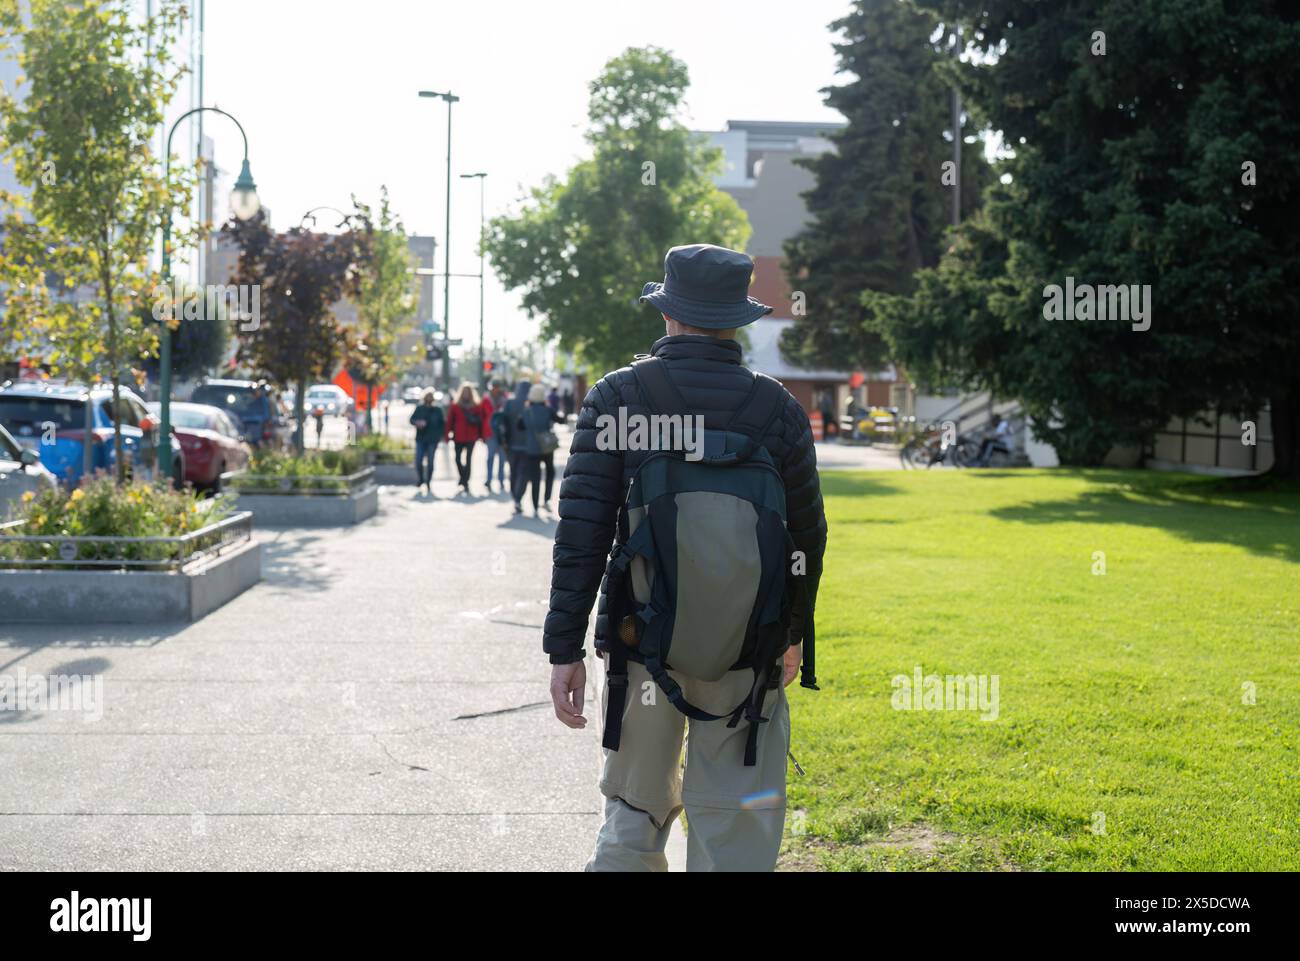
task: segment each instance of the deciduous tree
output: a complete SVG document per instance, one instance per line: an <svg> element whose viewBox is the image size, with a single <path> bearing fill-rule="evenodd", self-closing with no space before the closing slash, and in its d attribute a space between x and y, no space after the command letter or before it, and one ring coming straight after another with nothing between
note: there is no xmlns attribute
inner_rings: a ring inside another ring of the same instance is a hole
<svg viewBox="0 0 1300 961"><path fill-rule="evenodd" d="M270 230L263 212L246 221L231 220L223 229L241 249L235 278L237 284L260 285L260 318L256 325L241 324L236 358L241 364L280 385L292 385L295 390L295 447L303 449L304 396L310 381L328 378L342 358L354 350L350 332L340 325L333 308L344 296L356 296L363 253L361 236L351 230L340 234L317 233L296 227L283 234Z"/></svg>
<svg viewBox="0 0 1300 961"><path fill-rule="evenodd" d="M711 177L721 164L721 153L688 131L679 116L688 81L687 67L662 48L630 48L610 61L590 86L587 141L593 155L574 166L562 179L551 177L533 190L516 213L492 220L486 241L488 254L505 287L523 290L523 306L530 316L543 318L543 332L601 371L622 366L662 334L662 319L637 300L646 281L662 278L664 253L674 245L709 242L742 250L749 233L747 217L732 198L716 187Z"/></svg>
<svg viewBox="0 0 1300 961"><path fill-rule="evenodd" d="M0 284L6 296L4 326L0 338L11 352L31 356L78 379L108 378L112 382L115 410L120 407L120 388L133 363L156 350L157 328L146 308L161 279L149 261L164 214L188 210L192 175L173 165L171 180L165 179L153 148L164 111L183 72L169 54L186 12L181 4L162 0L152 17L138 18L129 5L98 0L33 0L23 5L0 1L0 45L17 56L24 95L0 92L0 149L12 161L17 181L27 189L0 196L5 207L3 249L0 255ZM114 447L119 483L127 471L120 428L115 416ZM85 443L88 470L91 444Z"/></svg>
<svg viewBox="0 0 1300 961"><path fill-rule="evenodd" d="M358 312L357 349L349 359L349 365L365 388L370 403L366 412L367 429L373 429L373 391L377 385L390 382L398 373L397 340L413 323L417 300L415 261L410 252L405 231L400 220L391 209L387 187L382 187L378 214L369 206L353 198L357 227L362 236L362 252L356 286L356 303Z"/></svg>

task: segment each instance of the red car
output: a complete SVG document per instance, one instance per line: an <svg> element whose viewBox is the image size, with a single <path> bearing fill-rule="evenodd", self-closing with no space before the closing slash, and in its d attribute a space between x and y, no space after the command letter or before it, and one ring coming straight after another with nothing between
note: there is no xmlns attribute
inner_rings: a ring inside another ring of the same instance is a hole
<svg viewBox="0 0 1300 961"><path fill-rule="evenodd" d="M209 405L173 402L170 406L170 417L172 426L184 452L185 464L185 481L195 488L218 492L221 487L221 474L246 468L252 452L231 417L222 409ZM159 416L159 405L153 402L149 406L155 417Z"/></svg>

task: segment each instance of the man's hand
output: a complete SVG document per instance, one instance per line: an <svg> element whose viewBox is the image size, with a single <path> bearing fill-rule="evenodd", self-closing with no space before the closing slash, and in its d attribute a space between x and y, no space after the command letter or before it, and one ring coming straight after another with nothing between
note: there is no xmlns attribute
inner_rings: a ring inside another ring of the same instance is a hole
<svg viewBox="0 0 1300 961"><path fill-rule="evenodd" d="M789 647L786 651L783 660L783 686L788 686L798 677L802 656L802 644Z"/></svg>
<svg viewBox="0 0 1300 961"><path fill-rule="evenodd" d="M582 714L584 703L586 677L585 664L582 660L567 664L552 665L550 692L557 718L568 727L576 729L585 728L587 721Z"/></svg>

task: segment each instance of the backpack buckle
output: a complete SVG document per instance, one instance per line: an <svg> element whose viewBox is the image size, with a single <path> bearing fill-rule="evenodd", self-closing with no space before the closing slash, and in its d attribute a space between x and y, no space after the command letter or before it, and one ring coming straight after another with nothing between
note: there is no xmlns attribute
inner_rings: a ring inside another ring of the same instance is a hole
<svg viewBox="0 0 1300 961"><path fill-rule="evenodd" d="M617 673L607 672L606 677L606 682L609 687L627 687L629 682L628 674L624 673Z"/></svg>

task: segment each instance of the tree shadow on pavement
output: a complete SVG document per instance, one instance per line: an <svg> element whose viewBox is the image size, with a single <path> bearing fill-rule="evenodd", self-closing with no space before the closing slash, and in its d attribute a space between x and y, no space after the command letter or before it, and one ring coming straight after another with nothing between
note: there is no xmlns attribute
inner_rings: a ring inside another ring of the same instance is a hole
<svg viewBox="0 0 1300 961"><path fill-rule="evenodd" d="M319 534L308 534L300 530L287 529L274 531L274 536L262 542L263 559L262 572L262 584L282 593L285 589L317 591L327 591L336 580L336 575L320 565L321 552L312 546L325 539Z"/></svg>
<svg viewBox="0 0 1300 961"><path fill-rule="evenodd" d="M79 705L86 709L94 705L88 705L86 699L94 693L89 689L74 691L73 687L82 687L85 678L103 675L111 665L112 661L102 657L87 657L61 663L44 670L29 672L26 679L28 687L38 677L48 679L59 679L59 685L65 697L72 696L74 705ZM14 706L0 712L0 725L19 723L31 720L50 709L66 709L68 705L50 704L43 701L39 707ZM56 696L50 692L49 697Z"/></svg>
<svg viewBox="0 0 1300 961"><path fill-rule="evenodd" d="M67 647L73 649L104 647L154 647L191 627L186 621L171 624L130 624L114 625L52 624L8 625L0 635L0 644L6 645L10 650L0 649L0 673L5 671L36 652L51 647Z"/></svg>

